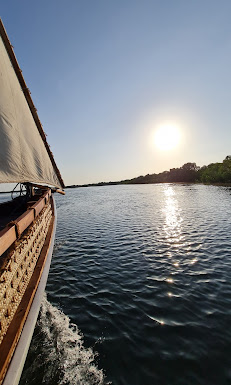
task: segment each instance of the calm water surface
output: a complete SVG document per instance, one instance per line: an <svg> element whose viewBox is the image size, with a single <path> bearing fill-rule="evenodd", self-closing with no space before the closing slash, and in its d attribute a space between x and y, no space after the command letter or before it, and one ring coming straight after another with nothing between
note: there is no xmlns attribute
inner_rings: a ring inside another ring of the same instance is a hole
<svg viewBox="0 0 231 385"><path fill-rule="evenodd" d="M109 382L115 385L166 385L231 384L231 189L223 187L192 185L159 184L155 185L114 186L67 190L66 196L57 196L58 225L56 239L56 244L46 290L48 297L44 299L39 321L36 328L21 384L101 384Z"/></svg>

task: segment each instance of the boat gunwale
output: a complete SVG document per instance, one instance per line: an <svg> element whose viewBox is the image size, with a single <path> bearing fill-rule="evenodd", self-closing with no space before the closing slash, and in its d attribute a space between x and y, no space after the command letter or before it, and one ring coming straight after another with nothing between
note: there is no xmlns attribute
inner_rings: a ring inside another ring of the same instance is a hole
<svg viewBox="0 0 231 385"><path fill-rule="evenodd" d="M48 201L51 194L51 190L49 189L44 192L37 202L30 202L34 204L27 203L29 206L26 211L15 220L8 223L5 228L0 231L0 257L16 240L20 238L22 234L31 224L38 216Z"/></svg>
<svg viewBox="0 0 231 385"><path fill-rule="evenodd" d="M3 383L5 377L10 364L14 353L20 338L23 328L32 305L33 300L36 294L37 289L41 279L46 262L52 240L53 235L55 227L54 202L53 203L53 196L51 200L52 210L52 217L51 221L45 241L38 260L31 278L25 292L13 318L5 336L0 346L1 351L0 358L0 385Z"/></svg>

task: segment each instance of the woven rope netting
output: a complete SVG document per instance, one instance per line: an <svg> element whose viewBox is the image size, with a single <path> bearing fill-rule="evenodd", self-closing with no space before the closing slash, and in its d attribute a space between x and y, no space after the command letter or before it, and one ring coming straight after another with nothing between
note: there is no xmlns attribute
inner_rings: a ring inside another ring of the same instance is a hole
<svg viewBox="0 0 231 385"><path fill-rule="evenodd" d="M31 225L21 237L20 239L15 242L13 250L9 250L4 266L0 271L0 345L2 341L21 301L32 275L46 238L52 216L52 211L50 203L48 203Z"/></svg>

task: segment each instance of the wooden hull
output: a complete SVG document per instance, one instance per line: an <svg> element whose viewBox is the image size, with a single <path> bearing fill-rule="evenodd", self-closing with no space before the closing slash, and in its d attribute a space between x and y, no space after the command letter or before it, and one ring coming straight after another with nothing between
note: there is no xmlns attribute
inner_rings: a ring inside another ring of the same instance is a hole
<svg viewBox="0 0 231 385"><path fill-rule="evenodd" d="M49 226L44 238L43 243L39 250L39 254L27 285L19 304L0 344L0 384L7 385L14 385L18 384L33 333L43 295L45 288L51 260L54 242L56 226L56 215L54 199L51 196L48 203L52 209L49 215ZM43 215L43 211L47 210L47 203L45 199L45 206L41 208L42 212L37 214L37 220L41 228L42 224L39 215ZM16 282L16 284L20 290L20 283ZM19 247L20 239L17 242L17 247ZM33 223L28 227L33 229ZM15 273L16 281L18 273ZM36 251L39 247L35 245ZM32 238L33 246L35 242ZM13 303L15 295L11 301ZM23 260L28 257L26 252L26 256ZM21 281L25 281L22 277ZM35 258L32 254L32 259ZM27 266L26 275L28 269Z"/></svg>

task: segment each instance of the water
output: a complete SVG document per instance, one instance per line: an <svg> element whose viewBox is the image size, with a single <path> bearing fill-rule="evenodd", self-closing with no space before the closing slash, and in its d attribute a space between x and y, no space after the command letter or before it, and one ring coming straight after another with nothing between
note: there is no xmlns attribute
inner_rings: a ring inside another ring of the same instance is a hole
<svg viewBox="0 0 231 385"><path fill-rule="evenodd" d="M166 385L231 384L231 192L230 188L198 185L161 184L155 185L114 186L67 190L67 196L57 196L58 222L56 244L46 290L48 300L44 298L41 313L32 342L22 379L20 384L74 385L81 384L105 384L110 381L113 385Z"/></svg>

